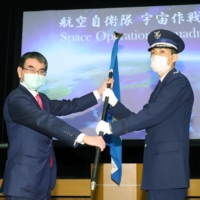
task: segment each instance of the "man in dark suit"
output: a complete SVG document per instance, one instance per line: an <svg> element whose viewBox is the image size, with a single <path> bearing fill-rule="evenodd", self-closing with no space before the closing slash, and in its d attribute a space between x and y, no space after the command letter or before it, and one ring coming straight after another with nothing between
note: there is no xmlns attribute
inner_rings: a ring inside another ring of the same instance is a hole
<svg viewBox="0 0 200 200"><path fill-rule="evenodd" d="M96 129L98 134L100 130L108 134L113 134L117 136L125 134L129 132L144 129L146 129L143 166L143 173L141 189L146 190L147 198L149 200L185 200L187 195L187 190L189 186L189 129L190 121L194 98L193 92L190 84L188 80L185 76L175 69L175 63L178 59L178 55L184 48L184 41L177 35L171 31L159 29L151 32L148 37L148 41L150 46L149 50L151 54L151 64L152 70L159 74L160 80L154 91L152 93L148 102L144 105L143 109L136 114L132 112L117 100L111 89L105 89L103 96L108 96L111 107L110 113L118 120L109 124L109 123L102 121L99 122Z"/></svg>
<svg viewBox="0 0 200 200"><path fill-rule="evenodd" d="M99 89L84 96L70 100L50 100L44 93L38 93L38 88L43 85L48 65L46 58L41 54L37 52L28 52L21 57L17 71L20 79L20 83L17 89L13 90L7 98L4 105L4 116L7 128L7 133L9 142L8 155L2 186L0 192L3 192L6 196L6 200L21 200L25 199L40 200L50 200L51 196L51 190L54 188L56 180L56 165L54 151L52 145L52 137L54 137L66 144L75 148L80 143L99 147L102 151L105 147L105 143L102 137L98 136L88 136L55 116L66 115L84 110L96 104L108 82L109 83L113 84L113 79L107 79Z"/></svg>

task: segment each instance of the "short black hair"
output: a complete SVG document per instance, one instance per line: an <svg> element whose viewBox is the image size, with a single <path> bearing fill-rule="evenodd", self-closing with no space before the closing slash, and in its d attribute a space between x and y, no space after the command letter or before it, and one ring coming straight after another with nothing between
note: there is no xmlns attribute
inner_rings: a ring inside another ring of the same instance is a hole
<svg viewBox="0 0 200 200"><path fill-rule="evenodd" d="M48 67L48 63L46 58L40 53L35 51L31 52L28 52L22 55L22 57L20 58L18 66L21 66L19 67L24 68L24 64L25 62L28 58L32 58L37 59L40 63L44 63L45 65L45 71L47 71Z"/></svg>

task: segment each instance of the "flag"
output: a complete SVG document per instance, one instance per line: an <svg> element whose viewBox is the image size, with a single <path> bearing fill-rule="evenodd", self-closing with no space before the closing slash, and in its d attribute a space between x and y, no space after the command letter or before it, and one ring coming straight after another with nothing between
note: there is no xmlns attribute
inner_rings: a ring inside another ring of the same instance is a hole
<svg viewBox="0 0 200 200"><path fill-rule="evenodd" d="M110 146L111 164L111 179L117 183L119 185L121 180L122 168L122 142L121 137L114 136L111 134L112 135L107 135L107 133L104 137L107 146ZM113 91L118 100L120 101L120 87L119 80L118 61L117 57L118 49L118 44L120 37L116 39L113 46L111 58L110 70L113 70L113 74L114 82ZM107 111L106 120L104 121L111 122L115 120L109 113L110 106L108 106Z"/></svg>

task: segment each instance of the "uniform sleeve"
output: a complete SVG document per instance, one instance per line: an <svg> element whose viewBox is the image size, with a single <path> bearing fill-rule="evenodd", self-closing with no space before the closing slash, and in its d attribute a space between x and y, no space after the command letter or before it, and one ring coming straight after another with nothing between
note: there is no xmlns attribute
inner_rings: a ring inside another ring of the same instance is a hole
<svg viewBox="0 0 200 200"><path fill-rule="evenodd" d="M154 126L160 123L168 117L180 107L184 102L190 100L188 99L193 99L193 93L190 86L189 82L184 78L180 77L170 81L167 85L163 86L163 87L155 100L155 101L149 103L148 105L144 106L142 110L136 114L129 111L128 117L122 118L119 120L112 123L111 124L112 130L114 135L120 135L125 134L132 131L141 130L149 127ZM124 111L126 109L121 109L123 110L119 110L119 113Z"/></svg>

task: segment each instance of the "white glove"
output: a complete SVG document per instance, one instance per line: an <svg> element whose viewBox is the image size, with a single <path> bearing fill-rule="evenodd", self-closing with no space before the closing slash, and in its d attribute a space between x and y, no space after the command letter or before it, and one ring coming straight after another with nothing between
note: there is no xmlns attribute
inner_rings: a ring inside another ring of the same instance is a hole
<svg viewBox="0 0 200 200"><path fill-rule="evenodd" d="M118 100L115 95L113 91L109 88L105 88L103 92L102 99L103 103L105 101L105 97L109 97L108 103L113 107L115 106L118 101Z"/></svg>
<svg viewBox="0 0 200 200"><path fill-rule="evenodd" d="M108 134L112 134L112 132L111 132L109 123L102 120L101 119L97 125L96 129L95 129L98 136L99 134L99 133L101 130L104 134L105 136L106 132Z"/></svg>

